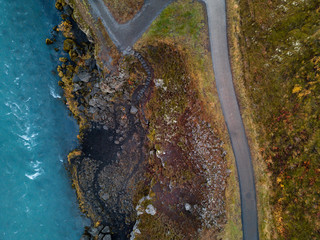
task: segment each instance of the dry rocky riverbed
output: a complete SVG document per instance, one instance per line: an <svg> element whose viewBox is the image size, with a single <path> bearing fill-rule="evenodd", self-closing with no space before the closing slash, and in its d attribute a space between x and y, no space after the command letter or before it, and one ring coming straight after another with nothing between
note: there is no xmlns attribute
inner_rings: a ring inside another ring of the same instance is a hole
<svg viewBox="0 0 320 240"><path fill-rule="evenodd" d="M183 55L174 50L172 46L167 47L155 46L140 49L141 54L131 50L129 55L123 56L115 63L111 72L107 74L98 67L94 55L94 44L89 42L71 18L72 8L59 2L58 6L63 12L64 18L69 19L56 29L68 38L64 41L64 49L69 55L63 57L57 71L61 79L60 84L65 92L66 103L80 126L80 147L69 154L68 158L73 182L82 211L94 222L85 232L81 239L127 239L134 236L138 239L194 239L199 237L199 230L213 229L214 234L220 233L226 221L224 204L226 181L228 174L224 157L223 144L216 136L214 129L206 120L191 84L186 69L180 77L184 79L185 84L179 85L181 89L173 83L169 85L162 78L163 66L170 66L177 61L178 67L183 63ZM170 95L181 95L185 98L183 111L175 113L175 107L166 105ZM149 51L154 51L163 56L163 61L149 55ZM167 115L161 113L163 107L170 110Z"/></svg>

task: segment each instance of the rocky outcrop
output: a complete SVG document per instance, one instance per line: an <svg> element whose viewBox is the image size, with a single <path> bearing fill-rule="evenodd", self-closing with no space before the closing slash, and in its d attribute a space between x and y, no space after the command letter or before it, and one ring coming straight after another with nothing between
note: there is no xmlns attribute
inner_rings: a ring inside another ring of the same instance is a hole
<svg viewBox="0 0 320 240"><path fill-rule="evenodd" d="M63 87L67 104L80 126L79 140L80 144L79 148L69 154L68 159L73 182L82 211L92 220L92 226L85 231L81 239L127 239L134 234L138 237L140 229L147 237L154 232L158 236L165 236L169 233L176 239L192 239L197 236L198 228L213 227L219 232L224 221L223 194L227 175L220 141L215 135L211 126L203 119L195 93L189 86L190 78L184 65L186 59L172 45L162 44L151 46L149 50L142 48L138 52L131 49L126 50L127 54L121 56L110 72L105 70L96 63L95 47L76 26L72 19L72 9L59 1L65 20L57 29L66 37L63 46L65 53L60 59L61 63L57 70L61 80L59 84ZM150 59L148 50L155 52ZM216 201L210 201L214 193Z"/></svg>

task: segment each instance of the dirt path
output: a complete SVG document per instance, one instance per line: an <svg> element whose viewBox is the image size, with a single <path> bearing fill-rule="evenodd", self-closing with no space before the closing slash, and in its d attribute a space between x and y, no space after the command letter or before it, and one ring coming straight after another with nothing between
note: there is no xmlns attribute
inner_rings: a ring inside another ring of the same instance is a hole
<svg viewBox="0 0 320 240"><path fill-rule="evenodd" d="M232 76L229 58L229 54L227 36L226 13L226 6L224 0L206 0L205 2L207 6L211 50L216 84L223 112L228 129L236 161L239 179L242 214L243 236L243 240L254 240L259 239L257 210L256 199L256 195L253 169L250 151L242 120L233 84Z"/></svg>

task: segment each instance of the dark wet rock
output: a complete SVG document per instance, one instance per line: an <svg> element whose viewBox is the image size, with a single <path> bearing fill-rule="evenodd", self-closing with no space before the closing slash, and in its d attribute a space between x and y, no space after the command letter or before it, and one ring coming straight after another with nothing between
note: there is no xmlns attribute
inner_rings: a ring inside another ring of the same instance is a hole
<svg viewBox="0 0 320 240"><path fill-rule="evenodd" d="M74 75L73 80L72 78L73 83L77 83L80 82L80 78L76 75Z"/></svg>
<svg viewBox="0 0 320 240"><path fill-rule="evenodd" d="M89 71L94 71L92 70L96 69L96 61L93 59L89 59L85 61L86 66L88 67Z"/></svg>
<svg viewBox="0 0 320 240"><path fill-rule="evenodd" d="M79 239L82 240L90 240L90 236L86 235L81 235L83 236Z"/></svg>
<svg viewBox="0 0 320 240"><path fill-rule="evenodd" d="M104 240L112 240L112 238L110 234L108 234L104 236L103 239Z"/></svg>
<svg viewBox="0 0 320 240"><path fill-rule="evenodd" d="M72 8L68 5L65 5L63 8L64 14L68 15L66 16L71 16L73 12Z"/></svg>
<svg viewBox="0 0 320 240"><path fill-rule="evenodd" d="M112 232L111 231L109 226L105 226L102 230L101 232L105 234L108 233Z"/></svg>

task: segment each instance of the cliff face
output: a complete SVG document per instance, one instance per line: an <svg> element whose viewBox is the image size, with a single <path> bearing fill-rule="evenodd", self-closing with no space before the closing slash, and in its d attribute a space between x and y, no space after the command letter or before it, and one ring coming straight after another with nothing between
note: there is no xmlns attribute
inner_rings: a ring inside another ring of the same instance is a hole
<svg viewBox="0 0 320 240"><path fill-rule="evenodd" d="M206 106L209 101L216 106L217 97L209 99L213 93L203 86L213 78L207 39L203 5L187 1L179 1L170 8L178 10L180 25L190 28L180 32L175 29L177 37L162 36L154 34L159 26L164 27L162 21L172 9L165 11L128 55L123 55L118 52L100 21L93 18L87 1L70 0L66 2L59 0L57 6L65 20L57 29L67 38L64 43L64 49L69 55L59 60L63 61L57 69L65 95L67 104L80 126L80 147L69 154L69 161L73 184L76 189L81 209L93 220L93 226L84 234L83 239L126 239L130 237L138 239L176 239L217 238L221 233L226 222L225 190L229 173L222 140L226 138L219 128L223 123L209 112L219 113L216 107ZM193 30L194 36L190 37L188 32ZM207 58L208 62L198 60Z"/></svg>

